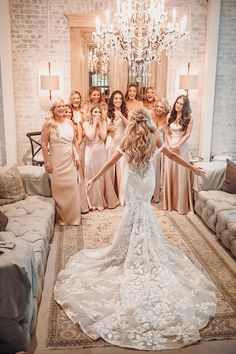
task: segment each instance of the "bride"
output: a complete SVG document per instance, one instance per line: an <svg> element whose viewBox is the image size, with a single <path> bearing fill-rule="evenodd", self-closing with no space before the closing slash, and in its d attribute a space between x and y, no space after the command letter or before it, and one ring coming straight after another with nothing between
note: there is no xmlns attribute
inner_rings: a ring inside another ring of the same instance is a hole
<svg viewBox="0 0 236 354"><path fill-rule="evenodd" d="M155 186L155 175L151 161L156 147L168 157L199 175L203 175L204 171L199 167L193 166L165 146L146 109L140 108L133 113L124 138L114 155L88 183L88 188L118 160L125 154L128 162L125 172L125 195L126 205L123 216L113 237L112 244L106 247L98 249L86 249L82 250L71 257L65 269L60 272L56 282L54 292L56 301L62 306L71 321L80 325L82 330L89 336L95 340L100 337L114 345L143 350L158 350L182 347L200 340L199 330L207 325L210 318L215 315L216 305L215 286L190 261L179 249L165 243L158 224L152 211L151 200Z"/></svg>

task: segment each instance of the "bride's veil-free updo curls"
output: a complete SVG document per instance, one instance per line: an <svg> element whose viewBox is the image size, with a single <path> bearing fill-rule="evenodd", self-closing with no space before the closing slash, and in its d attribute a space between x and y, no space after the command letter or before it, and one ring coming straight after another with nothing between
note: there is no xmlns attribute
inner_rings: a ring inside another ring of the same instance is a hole
<svg viewBox="0 0 236 354"><path fill-rule="evenodd" d="M128 125L126 129L126 134L127 138L125 142L124 147L125 153L128 159L129 164L131 164L132 168L136 170L142 168L146 169L150 159L153 154L152 139L152 135L157 129L154 124L151 118L150 114L148 110L144 108L139 108L133 112Z"/></svg>

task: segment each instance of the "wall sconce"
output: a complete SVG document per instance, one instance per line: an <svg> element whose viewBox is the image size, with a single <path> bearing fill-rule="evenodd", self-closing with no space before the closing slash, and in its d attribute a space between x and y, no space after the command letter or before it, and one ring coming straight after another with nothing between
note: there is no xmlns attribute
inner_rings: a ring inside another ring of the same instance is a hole
<svg viewBox="0 0 236 354"><path fill-rule="evenodd" d="M190 61L188 64L188 71L187 75L180 75L179 83L179 87L180 89L184 89L186 91L186 95L188 98L188 91L191 89L198 89L198 76L196 75L191 75L189 74L190 70Z"/></svg>
<svg viewBox="0 0 236 354"><path fill-rule="evenodd" d="M59 76L57 75L51 75L50 61L48 64L49 71L49 75L41 75L40 78L40 86L41 90L48 90L49 92L49 97L51 101L52 95L52 91L55 90L59 90L60 87L59 82Z"/></svg>
<svg viewBox="0 0 236 354"><path fill-rule="evenodd" d="M52 0L48 0L47 7L47 32L48 52L48 75L41 75L40 78L40 89L49 91L49 98L51 101L52 95L52 91L54 90L58 90L60 89L59 80L59 76L57 75L51 75L51 71L50 54L50 38L49 33L50 7L50 1Z"/></svg>

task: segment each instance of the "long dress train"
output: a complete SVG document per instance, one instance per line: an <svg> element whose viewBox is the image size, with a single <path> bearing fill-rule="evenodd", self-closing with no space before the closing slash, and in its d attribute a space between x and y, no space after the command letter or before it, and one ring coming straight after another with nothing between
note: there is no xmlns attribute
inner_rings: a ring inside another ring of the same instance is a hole
<svg viewBox="0 0 236 354"><path fill-rule="evenodd" d="M215 314L216 305L215 286L190 261L182 252L175 247L166 245L155 217L150 202L155 188L155 176L152 164L150 162L148 168L144 171L135 172L127 163L124 179L125 197L126 204L123 216L115 233L111 245L100 249L84 249L71 257L65 269L60 272L54 288L55 299L62 307L73 322L78 323L86 334L95 340L100 337L114 345L144 350L155 350L181 347L200 340L199 329L206 326L211 316Z"/></svg>

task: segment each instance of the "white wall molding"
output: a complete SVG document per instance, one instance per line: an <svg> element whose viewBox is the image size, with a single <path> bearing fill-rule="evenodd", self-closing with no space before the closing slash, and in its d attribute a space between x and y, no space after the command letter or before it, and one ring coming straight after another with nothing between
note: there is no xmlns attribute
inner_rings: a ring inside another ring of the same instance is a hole
<svg viewBox="0 0 236 354"><path fill-rule="evenodd" d="M10 21L9 0L0 0L0 33L2 34L0 37L0 49L1 67L2 89L3 108L4 118L4 130L5 136L6 154L6 158L7 166L17 162L17 153L16 130L15 108L14 97L13 75L12 64L11 37Z"/></svg>
<svg viewBox="0 0 236 354"><path fill-rule="evenodd" d="M202 110L201 113L200 136L199 152L199 156L203 158L206 161L210 161L211 149L212 142L213 120L214 108L215 88L216 78L217 60L218 42L219 32L220 18L221 0L209 0L208 5L208 11L207 30L206 41L205 62L203 88Z"/></svg>

